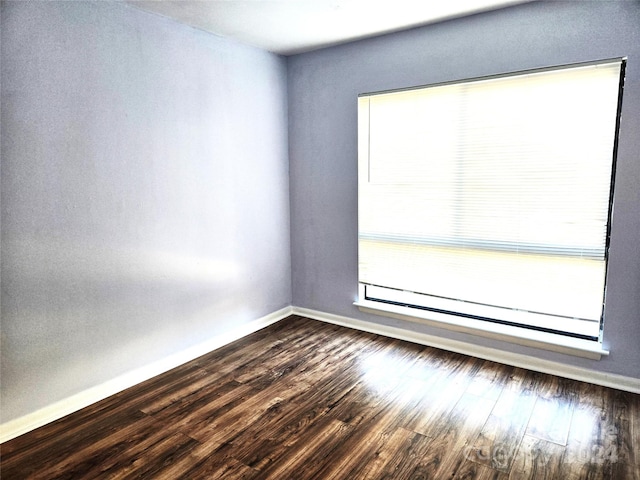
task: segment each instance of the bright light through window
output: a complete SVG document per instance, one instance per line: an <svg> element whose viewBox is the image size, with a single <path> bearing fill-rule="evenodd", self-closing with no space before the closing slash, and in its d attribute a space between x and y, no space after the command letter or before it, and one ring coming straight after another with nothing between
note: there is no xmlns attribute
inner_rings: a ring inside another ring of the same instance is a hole
<svg viewBox="0 0 640 480"><path fill-rule="evenodd" d="M368 299L518 325L590 339L599 338L603 310L608 235L617 121L624 62L618 60L564 67L379 94L360 95L359 105L359 279Z"/></svg>

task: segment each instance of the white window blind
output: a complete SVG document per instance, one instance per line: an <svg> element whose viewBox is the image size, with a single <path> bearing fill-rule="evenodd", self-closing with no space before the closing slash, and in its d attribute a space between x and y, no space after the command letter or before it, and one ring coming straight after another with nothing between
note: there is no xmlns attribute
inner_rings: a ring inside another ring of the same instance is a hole
<svg viewBox="0 0 640 480"><path fill-rule="evenodd" d="M573 66L359 97L359 282L364 285L367 299L413 306L476 318L517 324L592 339L599 337L604 301L607 239L622 60Z"/></svg>

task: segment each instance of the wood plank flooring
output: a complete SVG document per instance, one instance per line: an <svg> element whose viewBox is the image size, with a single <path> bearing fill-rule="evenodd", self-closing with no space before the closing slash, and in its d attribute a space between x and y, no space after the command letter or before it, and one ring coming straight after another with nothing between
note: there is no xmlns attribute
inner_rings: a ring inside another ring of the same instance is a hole
<svg viewBox="0 0 640 480"><path fill-rule="evenodd" d="M2 479L131 479L410 479L640 479L640 396L625 392L529 371L293 316L252 335L41 428L1 445L0 475Z"/></svg>

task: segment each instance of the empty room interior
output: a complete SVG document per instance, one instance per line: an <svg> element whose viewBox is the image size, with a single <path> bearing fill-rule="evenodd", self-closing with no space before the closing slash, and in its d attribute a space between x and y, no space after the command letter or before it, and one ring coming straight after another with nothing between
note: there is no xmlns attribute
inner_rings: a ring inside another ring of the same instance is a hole
<svg viewBox="0 0 640 480"><path fill-rule="evenodd" d="M640 479L640 3L636 0L551 1L175 0L1 0L1 239L0 476L4 479L103 478L392 479Z"/></svg>

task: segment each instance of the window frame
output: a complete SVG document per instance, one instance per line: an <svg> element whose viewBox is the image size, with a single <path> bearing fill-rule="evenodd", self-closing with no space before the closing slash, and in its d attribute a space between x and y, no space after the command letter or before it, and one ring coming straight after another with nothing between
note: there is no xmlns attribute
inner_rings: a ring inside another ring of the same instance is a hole
<svg viewBox="0 0 640 480"><path fill-rule="evenodd" d="M589 358L609 354L602 346L605 308L604 301L606 297L609 249L612 224L618 142L626 63L626 56L607 59L577 63L484 76L397 89L360 94L359 98L382 94L401 92L440 86L460 84L571 68L592 66L615 62L620 65L610 181L604 252L604 275L603 306L598 328L598 334L589 336L513 322L478 315L462 313L439 308L435 308L402 300L398 301L381 298L367 294L367 284L361 283L359 277L359 292L358 299L355 303L361 310L371 313L427 323L445 328L513 341L551 349L584 356L585 352Z"/></svg>

